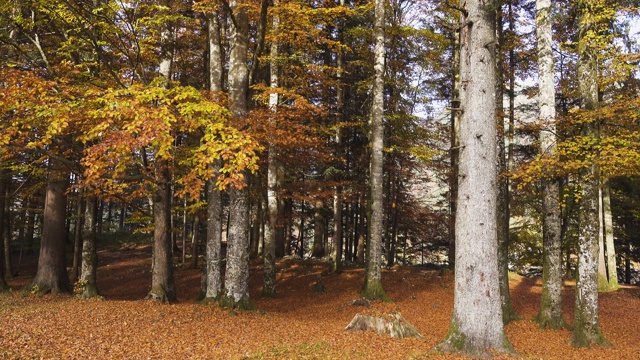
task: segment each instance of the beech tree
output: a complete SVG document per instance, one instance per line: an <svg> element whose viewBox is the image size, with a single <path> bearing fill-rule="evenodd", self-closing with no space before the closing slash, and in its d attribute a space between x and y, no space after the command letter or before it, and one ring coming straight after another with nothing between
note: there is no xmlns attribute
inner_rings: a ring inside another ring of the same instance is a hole
<svg viewBox="0 0 640 360"><path fill-rule="evenodd" d="M600 170L596 161L592 161L581 173L581 193L579 215L578 262L575 306L574 329L573 342L575 346L588 346L607 343L600 329L598 311L598 236L601 224L598 218L599 208L599 198L598 193L600 177ZM598 13L605 4L599 0L581 0L577 2L579 19L578 38L578 62L577 66L578 84L582 107L587 110L595 110L599 107L598 92L598 71L596 47L590 42L595 40L599 31ZM599 136L599 120L596 118L582 124L582 135L596 140Z"/></svg>
<svg viewBox="0 0 640 360"><path fill-rule="evenodd" d="M462 1L460 65L460 103L461 107L458 194L456 213L456 246L455 269L454 309L449 331L444 341L435 348L440 351L459 352L475 356L488 355L488 349L503 352L513 352L504 332L499 284L496 212L497 189L496 146L496 55L495 6L487 6L481 1Z"/></svg>
<svg viewBox="0 0 640 360"><path fill-rule="evenodd" d="M544 252L543 265L543 286L540 310L536 318L541 327L547 327L551 329L559 329L566 326L562 316L562 253L560 194L559 182L558 178L542 178L543 191L542 195L543 207L543 248ZM540 129L540 153L550 157L557 157L556 120L556 108L552 27L552 4L550 0L536 0L537 11L536 26L538 54L539 90L538 96Z"/></svg>
<svg viewBox="0 0 640 360"><path fill-rule="evenodd" d="M223 297L220 303L226 307L237 308L249 308L253 306L249 299L248 285L249 269L249 234L247 189L231 188L229 192L229 207L230 217L228 233L226 271ZM249 40L249 19L246 4L231 0L229 4L231 21L230 28L229 87L229 108L235 120L240 126L246 121L248 101L247 96L249 81L249 71L247 63Z"/></svg>
<svg viewBox="0 0 640 360"><path fill-rule="evenodd" d="M375 19L374 32L375 36L374 59L374 70L373 99L371 111L371 123L370 138L371 148L370 171L370 201L368 213L368 235L365 280L363 287L363 297L370 299L378 299L389 300L383 288L381 279L382 251L383 219L384 215L383 202L383 174L384 118L384 84L385 62L385 0L375 0Z"/></svg>

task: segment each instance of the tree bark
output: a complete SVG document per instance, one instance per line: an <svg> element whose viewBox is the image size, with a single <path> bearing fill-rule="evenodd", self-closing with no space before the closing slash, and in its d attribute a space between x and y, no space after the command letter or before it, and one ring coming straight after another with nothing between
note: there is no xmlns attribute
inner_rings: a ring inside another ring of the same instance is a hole
<svg viewBox="0 0 640 360"><path fill-rule="evenodd" d="M581 197L579 211L578 258L578 270L575 303L573 345L579 347L585 347L607 343L600 329L598 311L598 243L599 223L598 219L599 205L598 191L600 175L598 165L594 161L581 172ZM590 43L590 39L596 35L596 27L594 11L599 0L579 0L578 4L579 20L578 62L577 66L578 78L578 86L583 108L587 110L595 110L598 106L598 89L597 56L595 48ZM594 138L599 137L597 119L592 122L583 124L582 135Z"/></svg>
<svg viewBox="0 0 640 360"><path fill-rule="evenodd" d="M246 189L231 188L229 192L229 203L230 219L228 233L226 272L224 291L224 296L221 302L222 306L233 308L248 309L254 307L249 298L248 286L249 268L249 255L248 251L249 239L249 228L248 217L249 209ZM249 27L247 9L237 1L231 0L229 6L235 21L231 22L230 28L231 34L230 44L229 93L230 109L233 115L238 121L242 122L247 114L248 71L247 62Z"/></svg>
<svg viewBox="0 0 640 360"><path fill-rule="evenodd" d="M513 353L504 331L499 283L496 203L497 199L496 130L496 66L495 49L496 45L495 6L476 0L465 0L460 2L463 12L461 32L460 75L461 87L460 96L462 112L460 122L460 150L458 204L456 215L456 243L454 308L449 332L443 342L435 348L440 351L462 353L474 357L489 356L491 351Z"/></svg>
<svg viewBox="0 0 640 360"><path fill-rule="evenodd" d="M617 273L616 253L615 249L613 229L613 222L611 206L611 189L607 180L603 185L603 196L602 201L604 219L603 220L606 255L607 266L608 284L608 290L610 291L617 290L619 287Z"/></svg>
<svg viewBox="0 0 640 360"><path fill-rule="evenodd" d="M168 160L156 157L154 165L154 172L156 184L153 190L153 215L154 221L152 267L152 280L151 289L146 298L164 303L177 301L177 297L173 269L173 247L171 226L172 222L171 206L172 200L171 178ZM173 54L173 35L168 25L162 32L161 58L159 68L160 75L165 79L164 87L169 87L171 79L171 73Z"/></svg>
<svg viewBox="0 0 640 360"><path fill-rule="evenodd" d="M95 196L89 195L86 200L86 206L82 207L85 209L82 233L83 240L82 243L82 257L80 278L82 289L82 293L78 295L83 299L99 296L99 292L97 286L97 263L96 240L97 233L96 230L97 204L97 200Z"/></svg>
<svg viewBox="0 0 640 360"><path fill-rule="evenodd" d="M156 179L156 187L153 193L153 214L154 220L153 243L152 268L152 280L151 289L146 298L147 299L159 301L163 303L167 302L171 303L177 301L177 297L173 272L173 260L171 236L171 210L170 206L171 200L171 191L169 170L167 161L162 159L156 159L155 165Z"/></svg>
<svg viewBox="0 0 640 360"><path fill-rule="evenodd" d="M262 292L263 296L272 297L276 295L276 229L278 217L278 199L277 195L278 185L278 170L277 147L273 141L269 141L268 148L267 181L267 223L265 228L264 251L264 283ZM279 86L279 70L278 59L279 53L277 40L273 40L270 49L270 86L273 91ZM269 108L273 114L277 114L279 96L277 92L271 92L269 98ZM272 19L272 31L277 34L280 20L277 12ZM273 129L277 128L277 121L274 115L269 120ZM274 0L273 6L278 11L279 0Z"/></svg>
<svg viewBox="0 0 640 360"><path fill-rule="evenodd" d="M559 329L567 326L562 316L562 255L560 189L558 177L548 179L542 179L543 223L543 285L540 310L534 319L544 328ZM540 153L544 156L557 158L557 145L555 119L556 115L555 100L553 44L552 33L551 0L536 0L537 11L536 30L537 35L539 84L538 102L539 106L539 120L541 124L540 139Z"/></svg>
<svg viewBox="0 0 640 360"><path fill-rule="evenodd" d="M75 283L79 278L80 272L80 268L82 260L83 225L84 221L85 203L81 193L78 193L79 197L76 206L76 218L75 222L74 233L73 254L71 271L70 276L70 280Z"/></svg>
<svg viewBox="0 0 640 360"><path fill-rule="evenodd" d="M385 62L385 0L375 0L375 17L374 34L375 38L374 55L374 70L373 99L371 111L371 130L370 141L371 147L370 170L370 199L368 213L368 241L366 246L367 252L365 276L362 294L364 298L371 300L377 299L389 300L383 288L381 268L382 262L382 235L384 230L383 173L383 166L384 156L383 152L384 140L384 84Z"/></svg>
<svg viewBox="0 0 640 360"><path fill-rule="evenodd" d="M512 81L514 74L515 63L513 59L514 53L511 45L509 52L509 81L510 85L509 94L509 136L507 140L504 118L504 103L503 99L504 91L504 75L502 70L504 37L502 11L500 6L496 6L497 10L496 22L498 43L500 47L496 54L496 112L498 124L497 133L497 149L498 155L497 159L498 177L497 222L498 256L499 278L503 321L504 325L521 318L514 311L510 295L509 280L508 258L509 252L510 220L510 184L507 174L509 170L511 151L511 132L513 121L513 90ZM504 141L509 140L509 147L508 152ZM510 29L513 22L511 18L510 23ZM509 4L510 14L511 15L511 4Z"/></svg>
<svg viewBox="0 0 640 360"><path fill-rule="evenodd" d="M222 287L221 247L222 235L222 202L221 193L216 184L221 162L217 161L209 168L212 174L206 186L207 211L205 253L204 262L202 267L203 273L201 283L201 297L206 301L214 301L220 296ZM219 14L215 12L208 16L209 65L209 87L214 100L219 100L217 93L223 90L223 56L220 27Z"/></svg>
<svg viewBox="0 0 640 360"><path fill-rule="evenodd" d="M42 228L42 236L37 271L36 275L30 287L34 291L41 293L69 293L71 288L66 268L65 253L65 225L67 200L66 191L69 183L68 176L59 170L55 160L49 160L53 162L50 166L49 175L46 190L45 203Z"/></svg>

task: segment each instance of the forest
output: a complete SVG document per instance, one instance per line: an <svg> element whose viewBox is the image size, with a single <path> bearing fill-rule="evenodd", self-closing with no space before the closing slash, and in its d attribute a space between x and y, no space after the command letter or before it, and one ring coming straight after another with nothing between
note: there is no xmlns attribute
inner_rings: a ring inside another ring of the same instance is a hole
<svg viewBox="0 0 640 360"><path fill-rule="evenodd" d="M635 331L640 294L640 5L637 1L585 0L373 0L0 0L0 315L0 356L11 358L430 358L435 357L638 358L640 337ZM363 329L391 332L393 339L369 332L346 332L360 315Z"/></svg>

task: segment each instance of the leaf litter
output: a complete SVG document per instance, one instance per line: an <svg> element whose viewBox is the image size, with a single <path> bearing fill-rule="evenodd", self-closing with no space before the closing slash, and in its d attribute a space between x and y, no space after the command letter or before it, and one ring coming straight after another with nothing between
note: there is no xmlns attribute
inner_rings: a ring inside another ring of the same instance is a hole
<svg viewBox="0 0 640 360"><path fill-rule="evenodd" d="M81 300L69 295L33 295L27 288L35 273L36 256L26 258L17 277L6 280L14 291L0 296L0 358L81 359L439 359L462 358L458 355L434 353L430 350L446 336L453 308L453 275L417 267L396 266L383 272L383 286L394 303L371 302L369 307L355 306L364 275L363 269L347 269L338 274L331 272L329 264L314 260L279 260L276 298L261 298L262 266L258 260L251 263L250 296L260 311L234 313L212 304L202 306L194 301L199 291L200 270L187 267L176 267L175 276L179 300L177 304L165 305L143 300L151 282L149 247L142 247L134 250L99 251L98 283L103 299ZM575 350L570 343L571 333L567 330L552 331L542 330L531 320L538 312L542 279L514 276L510 281L514 309L524 320L512 322L505 327L508 338L520 356L533 359L640 359L640 332L636 330L640 321L640 289L635 286L623 286L618 292L600 293L600 321L603 332L613 346ZM399 311L406 320L419 329L424 338L395 339L372 332L345 332L344 328L357 313L382 314ZM563 308L566 320L572 324L574 283L567 282L563 292ZM312 289L320 276L326 291L319 293Z"/></svg>

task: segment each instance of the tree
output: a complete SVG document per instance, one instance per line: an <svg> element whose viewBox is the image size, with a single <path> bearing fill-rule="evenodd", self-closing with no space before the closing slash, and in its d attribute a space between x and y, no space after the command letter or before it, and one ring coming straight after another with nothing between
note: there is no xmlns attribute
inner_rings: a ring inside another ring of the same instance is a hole
<svg viewBox="0 0 640 360"><path fill-rule="evenodd" d="M228 234L226 271L223 297L221 303L225 307L246 309L254 307L249 300L248 283L249 270L248 235L248 195L247 190L234 187L229 190L229 207L230 217ZM229 4L232 19L230 27L231 34L230 39L229 78L229 108L237 124L243 124L247 115L247 95L249 83L249 74L247 62L247 57L249 41L249 20L245 4L231 0Z"/></svg>
<svg viewBox="0 0 640 360"><path fill-rule="evenodd" d="M608 344L600 329L598 313L598 237L600 227L600 223L598 219L599 205L599 198L598 194L600 175L600 171L597 162L592 160L581 172L581 195L579 212L578 267L576 290L573 344L579 347ZM581 0L577 2L579 19L578 37L578 62L577 66L578 84L582 107L587 110L595 110L599 107L598 92L598 72L596 47L590 42L595 40L599 31L598 26L598 12L605 5L599 0ZM597 118L582 124L582 136L594 139L599 139L599 122Z"/></svg>
<svg viewBox="0 0 640 360"><path fill-rule="evenodd" d="M71 289L66 267L65 256L65 231L67 198L66 193L69 182L68 173L64 171L62 164L57 159L49 158L49 177L47 181L41 244L36 275L30 287L34 291L41 293L68 293Z"/></svg>
<svg viewBox="0 0 640 360"><path fill-rule="evenodd" d="M88 194L86 198L86 203L85 210L82 233L83 240L82 243L82 255L80 279L80 287L83 291L78 295L84 299L100 296L97 286L97 252L96 248L97 228L97 218L98 206L97 197L92 194Z"/></svg>
<svg viewBox="0 0 640 360"><path fill-rule="evenodd" d="M264 280L263 295L273 297L276 293L276 227L278 219L278 199L277 195L278 185L278 171L277 148L271 140L268 145L267 186L267 209L268 215L265 229L264 244ZM279 96L276 91L279 81L279 71L278 58L279 54L278 43L276 39L271 42L270 53L270 87L275 91L269 94L269 108L273 113L277 113L278 107ZM272 31L277 32L279 27L280 19L278 14L274 13L272 20ZM279 0L274 0L274 7L277 11ZM276 127L275 120L272 116L269 120L275 123L270 126Z"/></svg>
<svg viewBox="0 0 640 360"><path fill-rule="evenodd" d="M509 47L509 62L508 66L509 84L509 129L505 129L503 96L504 98L504 88L503 55L505 44L502 4L499 2L496 20L498 43L500 47L496 54L498 67L496 71L497 78L496 82L498 127L497 131L498 151L497 163L498 171L497 224L498 254L499 278L503 318L504 325L520 318L514 311L510 295L509 280L509 251L511 208L511 197L510 180L508 176L508 172L511 165L512 153L514 110L514 95L515 60L513 44ZM513 5L510 1L508 5L509 25L509 33L513 36L514 30ZM508 148L504 145L507 137L509 144Z"/></svg>
<svg viewBox="0 0 640 360"><path fill-rule="evenodd" d="M210 166L211 176L207 183L206 189L207 211L205 257L201 286L202 296L205 301L210 301L218 298L221 293L222 283L221 243L222 239L222 201L221 192L216 183L220 167L219 160ZM223 50L221 42L221 35L219 15L219 11L215 10L208 14L207 23L209 51L209 89L214 97L219 97L219 93L223 90Z"/></svg>
<svg viewBox="0 0 640 360"><path fill-rule="evenodd" d="M173 269L173 256L171 236L171 204L172 194L170 165L166 156L156 152L153 172L156 180L152 191L153 225L152 279L151 288L146 298L162 302L176 302L177 298ZM162 77L162 87L169 88L171 81L173 58L173 32L170 24L165 24L161 32L161 51L159 67L159 72Z"/></svg>
<svg viewBox="0 0 640 360"><path fill-rule="evenodd" d="M435 348L440 351L465 353L471 356L488 355L488 349L503 352L514 352L504 332L499 284L496 212L497 190L496 146L495 141L497 135L495 118L496 108L496 54L495 8L480 1L461 1L462 12L461 27L460 74L461 90L460 148L456 226L456 243L454 309L449 331L445 339Z"/></svg>
<svg viewBox="0 0 640 360"><path fill-rule="evenodd" d="M374 69L373 100L371 109L370 134L371 153L370 164L370 200L368 212L368 236L365 278L363 288L363 298L389 300L382 286L381 258L384 211L383 196L383 166L384 126L384 84L385 62L385 0L375 0L375 18L374 33L375 37L374 58Z"/></svg>
<svg viewBox="0 0 640 360"><path fill-rule="evenodd" d="M543 266L543 286L540 310L535 319L543 328L558 329L567 326L562 317L562 254L560 192L558 178L542 178L543 222L543 249L544 253ZM537 12L536 27L538 54L539 92L538 96L539 110L539 120L541 124L540 137L540 153L548 157L557 157L556 144L555 108L554 63L552 44L552 5L550 0L536 0Z"/></svg>

